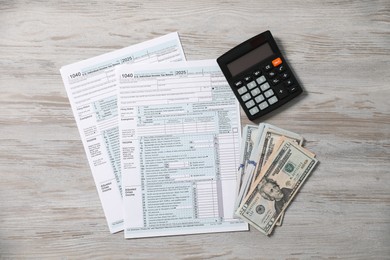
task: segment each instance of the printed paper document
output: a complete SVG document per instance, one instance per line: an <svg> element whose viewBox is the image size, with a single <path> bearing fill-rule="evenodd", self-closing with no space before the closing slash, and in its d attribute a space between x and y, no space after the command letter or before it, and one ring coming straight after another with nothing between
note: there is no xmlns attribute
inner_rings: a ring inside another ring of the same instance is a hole
<svg viewBox="0 0 390 260"><path fill-rule="evenodd" d="M181 61L185 59L182 47L177 33L173 33L148 41L63 67L60 71L71 105L84 147L111 234L123 229L123 209L119 139L117 96L117 89L115 83L115 72L114 67L119 64L152 63L168 61Z"/></svg>
<svg viewBox="0 0 390 260"><path fill-rule="evenodd" d="M248 225L237 219L233 218L236 182L236 173L239 165L240 139L240 117L238 104L215 60L208 60L145 65L123 65L116 68L119 91L118 101L120 118L121 161L124 192L125 238L248 230Z"/></svg>

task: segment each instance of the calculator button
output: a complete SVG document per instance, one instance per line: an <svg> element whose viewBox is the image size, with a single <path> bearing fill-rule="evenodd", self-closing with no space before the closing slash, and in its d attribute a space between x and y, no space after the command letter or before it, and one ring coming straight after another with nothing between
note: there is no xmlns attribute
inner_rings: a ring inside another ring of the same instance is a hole
<svg viewBox="0 0 390 260"><path fill-rule="evenodd" d="M246 101L245 106L248 108L250 108L254 106L255 104L256 103L252 100L251 100L247 102Z"/></svg>
<svg viewBox="0 0 390 260"><path fill-rule="evenodd" d="M272 89L268 89L270 90L267 90L264 94L266 98L268 98L272 96L273 94L274 96L274 93Z"/></svg>
<svg viewBox="0 0 390 260"><path fill-rule="evenodd" d="M262 94L258 96L255 98L255 100L258 104L259 103L265 100L264 96Z"/></svg>
<svg viewBox="0 0 390 260"><path fill-rule="evenodd" d="M273 78L275 79L271 79L270 81L272 85L276 85L280 83L280 79L278 78Z"/></svg>
<svg viewBox="0 0 390 260"><path fill-rule="evenodd" d="M251 76L247 75L249 76L245 76L244 79L246 82L250 82L252 80Z"/></svg>
<svg viewBox="0 0 390 260"><path fill-rule="evenodd" d="M256 81L252 81L248 83L247 86L249 89L252 89L257 86L255 82Z"/></svg>
<svg viewBox="0 0 390 260"><path fill-rule="evenodd" d="M293 84L293 80L291 79L287 79L289 80L284 81L284 85L287 87Z"/></svg>
<svg viewBox="0 0 390 260"><path fill-rule="evenodd" d="M289 94L288 90L286 89L282 86L277 86L279 87L274 88L276 95L280 98L278 99L282 99L288 96Z"/></svg>
<svg viewBox="0 0 390 260"><path fill-rule="evenodd" d="M253 115L259 112L259 109L257 107L253 107L253 108L249 110L250 114Z"/></svg>
<svg viewBox="0 0 390 260"><path fill-rule="evenodd" d="M256 88L251 91L252 96L256 96L261 93L260 89L258 88Z"/></svg>
<svg viewBox="0 0 390 260"><path fill-rule="evenodd" d="M258 78L257 77L256 81L259 85L265 82L266 80L267 79L263 76L262 76Z"/></svg>
<svg viewBox="0 0 390 260"><path fill-rule="evenodd" d="M290 93L292 93L296 91L297 89L297 87L295 86L291 86L287 88Z"/></svg>
<svg viewBox="0 0 390 260"><path fill-rule="evenodd" d="M284 65L280 65L277 69L277 70L279 73L283 72L286 68Z"/></svg>
<svg viewBox="0 0 390 260"><path fill-rule="evenodd" d="M271 71L267 74L269 78L273 78L277 75L275 71Z"/></svg>
<svg viewBox="0 0 390 260"><path fill-rule="evenodd" d="M270 86L268 82L266 83L265 83L262 85L260 87L263 92L270 88Z"/></svg>
<svg viewBox="0 0 390 260"><path fill-rule="evenodd" d="M260 76L261 75L261 71L259 70L257 70L253 72L253 74L256 78Z"/></svg>
<svg viewBox="0 0 390 260"><path fill-rule="evenodd" d="M273 68L271 64L267 64L264 68L265 71L269 71Z"/></svg>
<svg viewBox="0 0 390 260"><path fill-rule="evenodd" d="M234 83L235 87L237 87L238 88L243 86L243 82L240 80L241 81L237 81Z"/></svg>
<svg viewBox="0 0 390 260"><path fill-rule="evenodd" d="M247 92L247 88L244 86L240 88L236 91L240 94L241 95Z"/></svg>
<svg viewBox="0 0 390 260"><path fill-rule="evenodd" d="M271 105L277 102L278 100L276 96L274 96L269 99L268 100L269 104Z"/></svg>
<svg viewBox="0 0 390 260"><path fill-rule="evenodd" d="M263 103L259 104L260 111L261 110L263 110L269 106L267 102L265 100Z"/></svg>
<svg viewBox="0 0 390 260"><path fill-rule="evenodd" d="M241 98L244 102L250 99L251 97L249 93L244 94L246 95L241 96Z"/></svg>
<svg viewBox="0 0 390 260"><path fill-rule="evenodd" d="M290 74L286 72L285 72L281 74L281 78L284 79L286 79L290 77Z"/></svg>
<svg viewBox="0 0 390 260"><path fill-rule="evenodd" d="M272 63L274 67L276 67L282 64L282 62L281 58L277 58L273 60Z"/></svg>

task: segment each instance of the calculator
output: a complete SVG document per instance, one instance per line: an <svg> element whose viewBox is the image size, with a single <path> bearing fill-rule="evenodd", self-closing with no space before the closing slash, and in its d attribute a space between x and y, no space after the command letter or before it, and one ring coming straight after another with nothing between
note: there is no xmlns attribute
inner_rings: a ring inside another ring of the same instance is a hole
<svg viewBox="0 0 390 260"><path fill-rule="evenodd" d="M241 106L250 120L258 118L276 109L301 94L302 90L285 59L281 53L270 31L266 31L249 39L230 50L218 58L217 62Z"/></svg>

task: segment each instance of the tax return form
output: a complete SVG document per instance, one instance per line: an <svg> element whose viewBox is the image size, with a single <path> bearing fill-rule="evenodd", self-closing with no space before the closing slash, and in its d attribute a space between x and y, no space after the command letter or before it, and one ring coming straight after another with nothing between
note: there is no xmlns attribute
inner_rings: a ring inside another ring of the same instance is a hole
<svg viewBox="0 0 390 260"><path fill-rule="evenodd" d="M152 63L168 61L180 61L186 59L177 33L172 33L161 37L76 63L62 67L60 71L68 96L83 144L110 231L112 233L123 230L123 207L120 159L117 98L117 89L115 85L115 74L114 67L119 64L130 63Z"/></svg>
<svg viewBox="0 0 390 260"><path fill-rule="evenodd" d="M248 225L240 220L233 218L237 170L239 165L240 135L240 117L239 106L215 60L208 60L132 66L123 65L116 68L119 91L118 102L120 118L121 161L124 192L124 206L125 238L131 238L202 233L248 230Z"/></svg>

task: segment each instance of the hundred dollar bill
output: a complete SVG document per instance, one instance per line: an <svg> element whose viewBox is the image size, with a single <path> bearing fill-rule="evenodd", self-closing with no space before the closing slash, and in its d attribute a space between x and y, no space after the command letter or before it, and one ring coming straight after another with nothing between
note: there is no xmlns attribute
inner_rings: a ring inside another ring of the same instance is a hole
<svg viewBox="0 0 390 260"><path fill-rule="evenodd" d="M267 235L271 233L278 219L289 204L303 183L312 171L317 163L317 159L309 152L295 143L282 138L280 146L270 157L268 162L263 169L264 173L261 174L262 178L258 178L235 214L253 226L261 232Z"/></svg>
<svg viewBox="0 0 390 260"><path fill-rule="evenodd" d="M234 210L235 210L239 207L237 199L242 182L246 163L250 156L252 150L257 141L256 139L257 135L258 126L250 125L246 125L243 130L242 141L241 139L240 159L240 163L237 174L236 191L236 197L235 195L236 200Z"/></svg>

